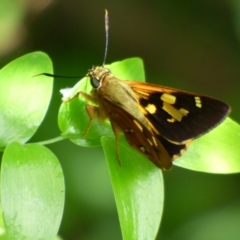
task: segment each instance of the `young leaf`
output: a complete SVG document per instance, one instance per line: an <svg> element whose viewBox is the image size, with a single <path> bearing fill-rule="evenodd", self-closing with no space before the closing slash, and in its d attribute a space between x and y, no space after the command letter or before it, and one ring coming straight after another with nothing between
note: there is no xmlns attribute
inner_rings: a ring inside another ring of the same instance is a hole
<svg viewBox="0 0 240 240"><path fill-rule="evenodd" d="M53 68L51 61L47 55L41 52L35 52L30 54L27 54L13 61L0 70L0 110L1 114L0 123L0 149L5 147L10 143L16 141L24 143L33 136L43 119L47 111L50 102L52 91L53 79L45 76L34 76L36 75L45 72L51 73Z"/></svg>
<svg viewBox="0 0 240 240"><path fill-rule="evenodd" d="M64 182L62 169L57 159L49 149L37 144L22 145L18 143L11 143L5 149L2 162L1 175L1 201L3 214L9 239L23 239L27 240L38 239L54 239L58 231L63 211L64 199Z"/></svg>
<svg viewBox="0 0 240 240"><path fill-rule="evenodd" d="M102 137L101 141L107 161L118 212L123 238L127 240L155 239L157 233L159 228L163 209L164 193L164 189L162 173L154 164L149 161L146 161L146 158L129 146L126 141L119 141L120 157L121 165L119 165L117 157L115 140L110 138Z"/></svg>
<svg viewBox="0 0 240 240"><path fill-rule="evenodd" d="M240 126L230 118L228 118L217 127L208 133L201 137L195 140L190 146L185 154L175 161L174 160L174 165L180 166L192 170L213 173L233 173L240 172L240 163L239 159L240 153Z"/></svg>

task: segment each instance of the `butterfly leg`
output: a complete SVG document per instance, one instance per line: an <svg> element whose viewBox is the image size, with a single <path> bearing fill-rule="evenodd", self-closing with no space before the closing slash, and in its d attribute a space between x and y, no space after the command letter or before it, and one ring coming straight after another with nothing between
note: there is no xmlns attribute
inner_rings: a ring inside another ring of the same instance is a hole
<svg viewBox="0 0 240 240"><path fill-rule="evenodd" d="M115 137L116 145L117 159L120 166L121 166L120 154L119 145L119 136L121 132L121 131L116 123L110 119L111 124L113 132L114 132Z"/></svg>
<svg viewBox="0 0 240 240"><path fill-rule="evenodd" d="M99 108L88 104L86 106L86 110L90 119L90 121L89 122L86 130L82 137L83 138L85 138L89 131L93 120L98 118L99 112Z"/></svg>
<svg viewBox="0 0 240 240"><path fill-rule="evenodd" d="M93 120L98 118L99 112L99 108L88 104L86 106L86 110L90 119L86 130L82 137L83 138L85 138L89 131ZM91 95L81 91L79 92L77 92L74 96L69 99L64 101L65 102L69 102L73 100L81 95L81 96L87 100L91 101L92 102L96 102L96 98Z"/></svg>

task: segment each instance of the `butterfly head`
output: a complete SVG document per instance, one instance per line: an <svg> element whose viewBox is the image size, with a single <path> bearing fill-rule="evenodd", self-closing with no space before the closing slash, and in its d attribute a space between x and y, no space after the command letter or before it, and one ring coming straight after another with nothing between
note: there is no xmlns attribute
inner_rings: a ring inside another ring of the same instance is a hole
<svg viewBox="0 0 240 240"><path fill-rule="evenodd" d="M96 89L100 87L102 82L106 76L110 74L111 73L109 69L102 67L96 66L98 67L93 66L92 69L89 70L86 76L90 78L90 80L92 87Z"/></svg>

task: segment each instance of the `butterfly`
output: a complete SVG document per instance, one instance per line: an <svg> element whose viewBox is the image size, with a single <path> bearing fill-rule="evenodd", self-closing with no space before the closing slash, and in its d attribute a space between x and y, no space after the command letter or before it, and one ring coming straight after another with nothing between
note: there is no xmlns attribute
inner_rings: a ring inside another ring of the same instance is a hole
<svg viewBox="0 0 240 240"><path fill-rule="evenodd" d="M117 155L120 163L120 159L118 145L118 140L121 133L123 133L129 145L145 156L158 167L164 170L170 169L172 165L172 161L181 156L187 149L193 140L208 132L222 122L228 115L231 109L226 103L211 97L153 84L134 81L124 81L114 76L104 65L107 53L108 39L108 13L106 10L105 15L106 45L103 66L97 66L90 69L86 75L90 82L93 90L89 93L79 92L73 97L65 101L68 102L80 95L92 103L86 105L86 110L90 119L87 129L82 137L85 138L91 126L92 120L97 119L102 123L109 118L116 140Z"/></svg>
<svg viewBox="0 0 240 240"><path fill-rule="evenodd" d="M170 169L172 165L172 161L178 158L185 152L192 141L215 127L219 124L227 117L230 112L230 108L226 103L211 97L184 91L163 86L135 81L124 81L115 77L108 68L96 66L89 70L86 76L89 78L92 88L90 94L83 92L76 93L94 104L86 104L86 110L90 119L88 126L83 137L87 135L93 120L97 119L102 122L109 119L116 139L117 153L119 161L118 140L121 133L123 133L129 145L145 156L158 167L164 170Z"/></svg>

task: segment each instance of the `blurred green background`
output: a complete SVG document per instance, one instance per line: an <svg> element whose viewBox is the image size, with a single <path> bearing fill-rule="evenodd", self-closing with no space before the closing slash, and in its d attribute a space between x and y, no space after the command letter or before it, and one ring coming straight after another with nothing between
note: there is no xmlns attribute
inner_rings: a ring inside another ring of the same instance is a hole
<svg viewBox="0 0 240 240"><path fill-rule="evenodd" d="M1 0L0 15L0 63L1 67L13 59L26 53L38 50L46 52L53 59L55 74L63 75L83 76L92 65L102 64L105 44L104 19L104 8L109 9L110 31L107 63L135 56L141 57L144 61L147 81L213 96L221 99L231 105L233 110L231 117L240 123L240 0L188 0L182 1L172 0L150 1L137 0L127 1L95 1L91 0L59 1L43 0L39 1ZM175 167L171 171L164 173L165 185L165 208L161 226L157 239L189 239L193 240L212 239L240 239L240 174L223 175L199 173ZM64 141L48 147L59 157L65 176L66 188L66 203L60 233L63 239L121 239L121 233L106 163L101 148L92 149L78 147L68 141ZM61 103L60 89L73 86L77 80L69 79L56 79L52 101L47 115L41 127L32 140L37 141L49 139L59 135L57 123L58 109Z"/></svg>

